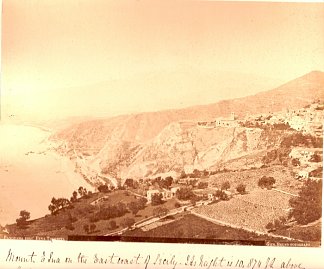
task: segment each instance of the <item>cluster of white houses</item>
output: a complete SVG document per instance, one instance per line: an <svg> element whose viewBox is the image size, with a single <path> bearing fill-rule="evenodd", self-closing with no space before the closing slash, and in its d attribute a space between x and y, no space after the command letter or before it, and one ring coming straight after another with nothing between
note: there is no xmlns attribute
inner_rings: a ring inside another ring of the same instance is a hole
<svg viewBox="0 0 324 269"><path fill-rule="evenodd" d="M311 134L317 136L323 136L323 122L324 118L323 107L317 103L313 103L309 107L296 110L288 110L285 116L285 123L288 124L292 128L298 131L302 131L302 132Z"/></svg>
<svg viewBox="0 0 324 269"><path fill-rule="evenodd" d="M197 126L205 128L226 127L231 128L236 127L243 123L247 121L256 121L260 124L271 124L269 125L284 123L289 125L292 129L317 136L323 136L323 122L324 120L323 105L317 103L313 103L307 107L299 109L288 109L284 111L273 113L266 113L254 115L247 114L243 121L239 121L237 115L232 111L228 117L219 117L212 121L182 121L180 122L183 126L188 128Z"/></svg>

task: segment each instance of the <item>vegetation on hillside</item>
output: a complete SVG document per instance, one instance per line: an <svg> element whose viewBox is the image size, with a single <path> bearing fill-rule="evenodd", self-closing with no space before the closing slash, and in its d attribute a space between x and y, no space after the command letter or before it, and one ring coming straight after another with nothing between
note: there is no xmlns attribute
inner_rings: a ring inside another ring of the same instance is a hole
<svg viewBox="0 0 324 269"><path fill-rule="evenodd" d="M258 182L258 186L261 188L271 189L275 183L277 181L274 178L269 176L270 177L264 176L260 178Z"/></svg>
<svg viewBox="0 0 324 269"><path fill-rule="evenodd" d="M298 224L307 224L314 221L319 219L322 215L322 181L307 180L304 185L301 189L298 196L291 199L289 203L292 208L291 212L290 212L289 216L296 220Z"/></svg>

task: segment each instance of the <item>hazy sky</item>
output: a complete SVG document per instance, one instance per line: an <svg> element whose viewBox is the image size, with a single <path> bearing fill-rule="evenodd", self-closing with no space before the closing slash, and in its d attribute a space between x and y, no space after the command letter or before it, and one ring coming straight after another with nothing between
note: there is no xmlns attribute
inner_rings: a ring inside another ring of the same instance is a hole
<svg viewBox="0 0 324 269"><path fill-rule="evenodd" d="M264 90L314 70L324 70L324 3L281 3L186 1L152 1L62 0L51 1L39 0L3 0L2 31L2 116L7 117L12 114L19 118L28 119L48 118L78 115L112 115L136 111L154 110L214 102L220 99L242 96Z"/></svg>

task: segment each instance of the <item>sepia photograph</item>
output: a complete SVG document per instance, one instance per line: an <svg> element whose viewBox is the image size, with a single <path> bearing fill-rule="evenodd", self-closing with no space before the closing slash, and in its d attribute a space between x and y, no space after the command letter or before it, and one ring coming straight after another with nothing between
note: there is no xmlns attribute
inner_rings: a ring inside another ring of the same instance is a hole
<svg viewBox="0 0 324 269"><path fill-rule="evenodd" d="M86 0L49 1L39 0L2 0L0 160L0 240L52 240L175 243L255 246L302 247L320 248L322 239L323 123L324 119L324 3L167 0L126 0L122 1Z"/></svg>

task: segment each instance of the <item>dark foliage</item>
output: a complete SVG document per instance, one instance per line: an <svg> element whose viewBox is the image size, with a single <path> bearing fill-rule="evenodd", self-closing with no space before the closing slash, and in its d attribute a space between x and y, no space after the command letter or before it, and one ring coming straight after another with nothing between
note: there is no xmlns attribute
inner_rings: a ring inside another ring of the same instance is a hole
<svg viewBox="0 0 324 269"><path fill-rule="evenodd" d="M323 146L323 138L316 137L308 134L303 134L299 132L297 132L286 137L282 140L281 145L283 147L287 147L287 148L299 146L309 147L313 147L318 148Z"/></svg>
<svg viewBox="0 0 324 269"><path fill-rule="evenodd" d="M104 193L108 193L109 191L109 187L105 184L103 185L101 185L98 187L98 191Z"/></svg>
<svg viewBox="0 0 324 269"><path fill-rule="evenodd" d="M314 221L318 219L322 216L322 181L307 180L304 184L299 193L299 196L290 199L289 203L292 208L291 212L290 212L289 216L293 218L300 224L307 224Z"/></svg>
<svg viewBox="0 0 324 269"><path fill-rule="evenodd" d="M221 186L221 190L228 190L230 188L230 184L229 181L224 181L226 182L223 182Z"/></svg>
<svg viewBox="0 0 324 269"><path fill-rule="evenodd" d="M160 193L155 193L157 194L153 194L151 198L151 204L154 206L159 205L163 203L163 199L162 201L163 195Z"/></svg>
<svg viewBox="0 0 324 269"><path fill-rule="evenodd" d="M245 194L246 192L246 185L241 183L242 184L239 184L236 188L237 192L241 194Z"/></svg>
<svg viewBox="0 0 324 269"><path fill-rule="evenodd" d="M176 197L180 200L188 200L193 199L191 198L195 195L194 194L191 188L189 187L181 187L176 193Z"/></svg>
<svg viewBox="0 0 324 269"><path fill-rule="evenodd" d="M258 185L260 188L264 188L271 189L275 183L277 181L272 177L263 176L263 177L259 179L258 184Z"/></svg>

